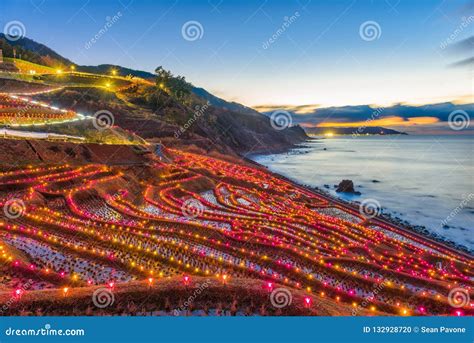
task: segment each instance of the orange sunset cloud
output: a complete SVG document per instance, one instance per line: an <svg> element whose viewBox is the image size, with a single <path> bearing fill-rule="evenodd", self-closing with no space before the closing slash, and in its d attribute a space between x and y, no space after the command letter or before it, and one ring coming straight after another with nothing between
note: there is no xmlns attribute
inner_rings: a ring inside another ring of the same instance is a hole
<svg viewBox="0 0 474 343"><path fill-rule="evenodd" d="M354 122L324 122L316 125L316 127L358 127L362 126L366 127L381 126L387 127L394 126L403 126L426 125L430 125L439 122L439 119L435 117L416 117L404 118L396 116L393 116L385 118L371 120ZM307 125L303 124L303 126L310 126L312 125Z"/></svg>

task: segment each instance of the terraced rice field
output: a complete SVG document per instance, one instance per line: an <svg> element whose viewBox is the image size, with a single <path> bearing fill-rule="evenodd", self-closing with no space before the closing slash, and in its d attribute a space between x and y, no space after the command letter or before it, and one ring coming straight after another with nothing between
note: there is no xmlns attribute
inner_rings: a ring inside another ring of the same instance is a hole
<svg viewBox="0 0 474 343"><path fill-rule="evenodd" d="M0 234L2 273L0 284L0 296L19 298L9 310L21 314L89 314L98 309L91 304L91 294L98 289L104 289L117 300L115 305L100 310L100 314L136 314L163 315L172 313L200 315L239 314L359 315L368 314L409 315L461 315L473 313L473 303L467 302L455 306L465 295L472 298L473 276L472 259L447 247L373 218L369 220L360 213L249 164L235 163L173 149L164 149L163 157L151 156L141 165L126 166L98 164L76 165L60 164L8 169L4 166L0 176ZM274 305L277 290L287 303L283 306Z"/></svg>
<svg viewBox="0 0 474 343"><path fill-rule="evenodd" d="M63 109L56 108L52 106L23 97L14 95L4 95L0 94L0 125L13 126L21 126L42 125L67 122L68 121L80 119L81 117L74 112Z"/></svg>

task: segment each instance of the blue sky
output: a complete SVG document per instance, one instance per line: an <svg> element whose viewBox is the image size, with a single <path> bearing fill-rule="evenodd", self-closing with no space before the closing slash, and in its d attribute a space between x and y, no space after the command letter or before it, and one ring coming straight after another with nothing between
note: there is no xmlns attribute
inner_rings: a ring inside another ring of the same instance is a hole
<svg viewBox="0 0 474 343"><path fill-rule="evenodd" d="M338 0L334 1L223 1L219 0L203 1L94 1L2 0L0 7L0 26L12 20L22 21L26 29L26 36L47 45L76 63L90 65L109 63L150 71L159 65L185 76L190 81L228 100L235 100L251 106L296 106L300 105L333 106L405 102L413 104L445 101L472 95L472 68L447 66L464 58L454 53L450 47L474 34L474 22L462 28L462 22L473 15L472 2L462 0L440 1L387 0L373 1ZM203 28L201 38L193 41L183 39L182 28L187 21L197 21ZM363 39L360 33L361 25L369 21L378 24L376 40ZM107 20L120 12L122 16L87 50L85 46L104 26ZM454 35L447 49L439 47ZM285 18L292 21L282 32ZM273 35L275 41L267 43Z"/></svg>

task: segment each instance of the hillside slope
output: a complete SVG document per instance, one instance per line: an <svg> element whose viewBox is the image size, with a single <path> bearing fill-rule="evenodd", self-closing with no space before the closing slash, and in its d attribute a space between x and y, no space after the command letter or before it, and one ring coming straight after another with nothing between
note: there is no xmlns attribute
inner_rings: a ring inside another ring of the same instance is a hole
<svg viewBox="0 0 474 343"><path fill-rule="evenodd" d="M23 38L11 44L0 35L0 44L6 48L5 57L13 57L13 45L17 55L21 50L24 60L44 65L74 65L78 72L110 75L113 71L118 77L131 76L147 80L147 82L137 82L134 86L112 92L95 87L98 81L92 81L90 86L77 87L66 81L72 78L63 76L45 77L36 76L37 81L53 83L64 88L58 91L38 96L42 100L89 115L104 109L114 113L116 124L126 129L130 130L151 141L166 141L176 145L187 144L194 144L202 148L236 152L242 154L261 152L268 152L287 149L308 138L302 128L296 127L276 131L271 125L268 117L246 106L233 102L229 102L215 96L203 89L191 85L190 94L184 103L170 93L164 92L154 85L155 74L108 64L96 66L79 66L45 46L27 38ZM84 75L81 75L81 82L84 82Z"/></svg>

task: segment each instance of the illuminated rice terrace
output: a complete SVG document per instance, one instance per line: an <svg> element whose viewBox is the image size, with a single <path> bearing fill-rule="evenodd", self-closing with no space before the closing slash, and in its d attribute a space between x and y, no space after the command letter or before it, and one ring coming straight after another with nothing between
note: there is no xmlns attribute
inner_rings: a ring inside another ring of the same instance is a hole
<svg viewBox="0 0 474 343"><path fill-rule="evenodd" d="M48 125L67 122L82 119L84 119L84 116L76 114L75 112L57 108L53 106L43 103L28 99L29 98L13 95L4 95L0 94L0 125L8 125L14 127Z"/></svg>
<svg viewBox="0 0 474 343"><path fill-rule="evenodd" d="M358 315L376 314L399 315L464 315L473 313L473 303L468 303L461 307L452 307L452 300L464 295L455 293L462 289L473 295L473 276L472 259L445 246L375 218L369 220L357 211L249 164L244 165L173 149L165 149L166 158L162 159L150 154L146 163L134 166L106 165L102 164L70 165L64 164L5 169L0 174L0 234L2 273L0 288L4 298L18 298L10 310L19 314L90 314L94 308L94 314L183 315ZM91 301L92 292L104 289L115 297L115 305L97 311ZM281 307L272 302L276 291L282 292L291 300Z"/></svg>

